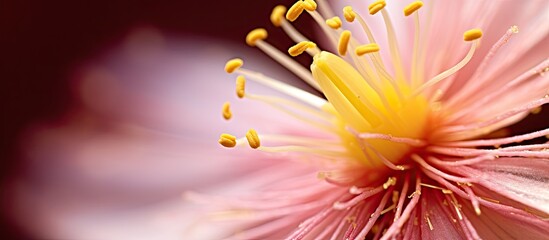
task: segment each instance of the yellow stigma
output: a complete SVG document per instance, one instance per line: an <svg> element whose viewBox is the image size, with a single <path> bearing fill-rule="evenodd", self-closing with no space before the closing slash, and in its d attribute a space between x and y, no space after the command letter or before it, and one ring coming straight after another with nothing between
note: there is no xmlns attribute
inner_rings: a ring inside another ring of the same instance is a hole
<svg viewBox="0 0 549 240"><path fill-rule="evenodd" d="M244 76L240 75L236 78L236 93L238 97L239 98L243 98L245 94L245 88L246 80Z"/></svg>
<svg viewBox="0 0 549 240"><path fill-rule="evenodd" d="M333 29L339 29L342 25L341 19L340 18L336 16L326 20L326 24Z"/></svg>
<svg viewBox="0 0 549 240"><path fill-rule="evenodd" d="M351 36L351 32L348 30L346 30L341 33L338 44L338 50L339 54L343 56L346 54L349 41Z"/></svg>
<svg viewBox="0 0 549 240"><path fill-rule="evenodd" d="M281 23L285 14L287 9L286 7L282 5L277 5L272 11L270 16L270 20L274 26L279 27L281 26Z"/></svg>
<svg viewBox="0 0 549 240"><path fill-rule="evenodd" d="M346 6L343 8L343 12L344 18L345 18L347 22L353 22L355 20L356 14L353 10L351 6Z"/></svg>
<svg viewBox="0 0 549 240"><path fill-rule="evenodd" d="M255 149L259 147L260 145L260 141L256 131L254 129L250 129L246 134L246 138L250 146L250 147Z"/></svg>
<svg viewBox="0 0 549 240"><path fill-rule="evenodd" d="M309 41L302 41L293 46L289 48L288 53L293 57L297 56L301 54L310 48L315 48L316 46L317 45L313 42Z"/></svg>
<svg viewBox="0 0 549 240"><path fill-rule="evenodd" d="M464 41L472 41L481 38L483 33L481 32L483 31L477 28L476 29L472 29L465 32L463 36Z"/></svg>
<svg viewBox="0 0 549 240"><path fill-rule="evenodd" d="M355 50L356 54L359 56L361 56L368 53L377 52L379 51L379 45L375 44L377 43L372 43L370 44L362 45L357 47Z"/></svg>
<svg viewBox="0 0 549 240"><path fill-rule="evenodd" d="M369 13L372 15L376 14L378 12L386 6L386 2L383 0L379 0L369 5L368 10L369 8Z"/></svg>
<svg viewBox="0 0 549 240"><path fill-rule="evenodd" d="M230 60L225 64L225 71L228 73L232 73L243 65L243 60L239 58L235 58Z"/></svg>
<svg viewBox="0 0 549 240"><path fill-rule="evenodd" d="M236 146L236 137L232 135L224 133L222 134L221 134L219 139L218 142L223 146L228 148L232 148L232 147Z"/></svg>
<svg viewBox="0 0 549 240"><path fill-rule="evenodd" d="M305 8L304 8L303 4L304 5L302 1L296 1L298 2L294 3L286 13L286 19L290 21L291 22L295 21L301 14Z"/></svg>
<svg viewBox="0 0 549 240"><path fill-rule="evenodd" d="M222 110L222 114L224 118L224 119L229 120L232 116L232 114L230 108L230 104L229 102L225 102L223 105Z"/></svg>
<svg viewBox="0 0 549 240"><path fill-rule="evenodd" d="M317 3L313 0L303 0L303 6L305 10L310 11L315 11L317 7Z"/></svg>
<svg viewBox="0 0 549 240"><path fill-rule="evenodd" d="M246 43L250 46L254 47L255 46L257 41L259 40L263 40L267 38L268 34L266 30L262 28L257 28L248 33L248 34L246 37Z"/></svg>
<svg viewBox="0 0 549 240"><path fill-rule="evenodd" d="M416 2L413 2L404 8L404 15L407 16L408 16L412 14L423 6L423 2L419 1L414 1Z"/></svg>

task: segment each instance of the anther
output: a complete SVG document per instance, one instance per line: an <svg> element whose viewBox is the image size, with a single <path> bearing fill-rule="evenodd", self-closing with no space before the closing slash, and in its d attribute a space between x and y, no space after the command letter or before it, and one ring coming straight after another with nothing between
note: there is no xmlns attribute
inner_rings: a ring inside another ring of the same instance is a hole
<svg viewBox="0 0 549 240"><path fill-rule="evenodd" d="M477 28L478 29L472 29L465 32L463 36L464 41L472 41L481 38L483 33L482 32L481 30Z"/></svg>
<svg viewBox="0 0 549 240"><path fill-rule="evenodd" d="M315 11L317 7L317 3L313 0L303 0L303 6L305 10L310 11Z"/></svg>
<svg viewBox="0 0 549 240"><path fill-rule="evenodd" d="M236 93L239 98L243 98L245 94L245 86L246 80L244 76L240 75L236 78Z"/></svg>
<svg viewBox="0 0 549 240"><path fill-rule="evenodd" d="M383 9L386 5L386 4L385 0L379 0L369 5L368 10L369 8L369 13L372 15L376 14L378 12Z"/></svg>
<svg viewBox="0 0 549 240"><path fill-rule="evenodd" d="M228 120L231 119L232 115L230 108L230 104L229 102L225 102L223 105L222 110L222 114L224 118L224 119Z"/></svg>
<svg viewBox="0 0 549 240"><path fill-rule="evenodd" d="M371 44L362 45L357 47L355 50L356 54L359 56L361 56L368 53L378 52L380 48L378 47L380 46L375 43L371 43Z"/></svg>
<svg viewBox="0 0 549 240"><path fill-rule="evenodd" d="M404 8L404 15L407 16L408 16L412 14L423 6L423 2L419 1L414 1L416 2L413 2Z"/></svg>
<svg viewBox="0 0 549 240"><path fill-rule="evenodd" d="M301 14L305 8L303 5L304 5L302 1L296 1L298 2L294 3L286 13L286 19L290 21L291 22L295 21Z"/></svg>
<svg viewBox="0 0 549 240"><path fill-rule="evenodd" d="M310 48L315 48L316 46L317 45L313 42L309 41L302 41L293 46L289 48L288 53L293 57L297 56L301 54Z"/></svg>
<svg viewBox="0 0 549 240"><path fill-rule="evenodd" d="M224 133L222 134L221 134L219 139L218 142L223 146L228 148L232 148L232 147L236 146L236 137L232 135Z"/></svg>
<svg viewBox="0 0 549 240"><path fill-rule="evenodd" d="M340 55L344 56L346 53L348 44L351 36L351 32L348 30L346 30L341 33L338 44L338 51Z"/></svg>
<svg viewBox="0 0 549 240"><path fill-rule="evenodd" d="M225 70L227 73L231 73L238 69L239 68L243 65L243 60L239 58L235 58L228 61L227 62L225 66Z"/></svg>
<svg viewBox="0 0 549 240"><path fill-rule="evenodd" d="M355 20L356 14L353 10L351 6L347 6L343 8L343 14L347 22L353 22Z"/></svg>
<svg viewBox="0 0 549 240"><path fill-rule="evenodd" d="M246 138L250 146L250 147L255 149L259 147L260 145L260 141L256 131L254 129L250 129L246 134Z"/></svg>
<svg viewBox="0 0 549 240"><path fill-rule="evenodd" d="M250 46L254 47L255 46L257 41L259 40L263 40L267 38L268 34L266 30L262 28L257 28L248 33L248 34L246 37L246 43Z"/></svg>
<svg viewBox="0 0 549 240"><path fill-rule="evenodd" d="M270 20L274 26L279 27L281 26L281 23L285 14L287 9L286 7L282 5L279 5L274 8L273 9L270 16Z"/></svg>
<svg viewBox="0 0 549 240"><path fill-rule="evenodd" d="M326 20L326 23L330 28L335 29L339 29L342 25L341 19L337 16Z"/></svg>
<svg viewBox="0 0 549 240"><path fill-rule="evenodd" d="M396 183L396 178L394 177L389 177L387 181L387 183L386 181L383 185L383 189L387 189L391 186L395 185Z"/></svg>

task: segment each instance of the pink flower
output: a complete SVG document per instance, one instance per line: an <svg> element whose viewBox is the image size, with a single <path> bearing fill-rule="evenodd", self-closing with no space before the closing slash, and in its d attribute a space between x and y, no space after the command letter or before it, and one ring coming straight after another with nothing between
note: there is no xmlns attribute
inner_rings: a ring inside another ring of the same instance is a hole
<svg viewBox="0 0 549 240"><path fill-rule="evenodd" d="M280 111L267 108L253 112L254 116L243 116L237 99L223 107L224 118L237 122L252 117L248 133L222 134L219 141L222 146L238 148L226 152L237 158L247 158L250 162L267 161L272 165L258 169L244 179L255 191L247 195L235 197L214 197L193 192L186 193L187 199L216 206L219 211L207 216L205 220L230 220L224 228L205 227L233 239L421 239L484 239L505 238L541 239L549 236L549 161L548 142L543 139L549 132L547 127L528 133L511 136L503 130L549 103L548 15L549 9L544 1L499 3L471 1L412 3L402 6L394 2L377 1L367 6L343 7L343 21L322 1L305 0L297 2L287 10L280 6L274 8L271 20L275 26L280 26L297 44L289 49L290 55L309 54L313 60L309 71L269 44L265 29L254 29L246 38L247 44L259 48L310 85L310 90L303 90L281 82L273 77L254 71L239 59L228 61L225 71L237 74L237 95L247 101L261 102ZM293 28L291 22L306 13L318 23L323 33L316 45ZM254 86L247 79L278 91L286 96L257 94ZM293 120L280 130L271 131L277 123L267 119L288 114ZM243 148L247 143L256 150ZM314 88L323 96L316 96Z"/></svg>

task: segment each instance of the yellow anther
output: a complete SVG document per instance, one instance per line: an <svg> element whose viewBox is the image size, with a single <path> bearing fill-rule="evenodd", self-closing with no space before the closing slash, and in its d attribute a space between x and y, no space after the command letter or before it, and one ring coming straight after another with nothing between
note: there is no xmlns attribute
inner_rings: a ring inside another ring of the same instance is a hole
<svg viewBox="0 0 549 240"><path fill-rule="evenodd" d="M232 116L232 114L230 108L230 104L229 102L225 102L223 105L222 110L222 114L224 118L224 119L229 120Z"/></svg>
<svg viewBox="0 0 549 240"><path fill-rule="evenodd" d="M280 27L282 21L287 9L286 7L282 5L277 5L272 11L270 16L270 20L274 26L279 27Z"/></svg>
<svg viewBox="0 0 549 240"><path fill-rule="evenodd" d="M260 145L260 141L256 131L254 129L250 129L246 134L246 138L250 146L250 147L255 149L259 147Z"/></svg>
<svg viewBox="0 0 549 240"><path fill-rule="evenodd" d="M246 37L246 43L250 46L255 46L257 41L259 40L263 40L267 38L268 34L266 30L262 28L257 28L248 33L248 34Z"/></svg>
<svg viewBox="0 0 549 240"><path fill-rule="evenodd" d="M351 6L347 6L343 8L343 12L344 18L345 18L347 22L353 22L355 20L356 14L353 10Z"/></svg>
<svg viewBox="0 0 549 240"><path fill-rule="evenodd" d="M228 73L232 73L243 65L243 60L239 58L235 58L228 61L227 62L225 66L225 71Z"/></svg>
<svg viewBox="0 0 549 240"><path fill-rule="evenodd" d="M389 177L387 181L383 184L383 188L386 189L388 189L390 186L394 186L396 183L397 179L394 177Z"/></svg>
<svg viewBox="0 0 549 240"><path fill-rule="evenodd" d="M292 56L294 57L299 55L306 51L307 49L316 47L316 45L314 42L308 41L302 41L293 46L289 48L288 53Z"/></svg>
<svg viewBox="0 0 549 240"><path fill-rule="evenodd" d="M483 31L477 28L478 29L472 29L465 32L463 36L464 41L472 41L481 38L483 33L481 32Z"/></svg>
<svg viewBox="0 0 549 240"><path fill-rule="evenodd" d="M246 80L244 76L240 75L236 78L236 93L239 98L243 98L245 94L245 88Z"/></svg>
<svg viewBox="0 0 549 240"><path fill-rule="evenodd" d="M407 16L411 15L413 13L419 9L423 6L423 2L419 1L414 1L416 2L413 2L404 8L404 15Z"/></svg>
<svg viewBox="0 0 549 240"><path fill-rule="evenodd" d="M368 10L369 8L369 13L372 15L376 14L378 12L386 6L386 4L385 0L379 0L369 5Z"/></svg>
<svg viewBox="0 0 549 240"><path fill-rule="evenodd" d="M341 33L338 44L338 50L339 54L343 56L345 55L347 51L347 47L351 36L351 32L348 30L346 30Z"/></svg>
<svg viewBox="0 0 549 240"><path fill-rule="evenodd" d="M305 10L310 11L315 11L317 7L317 3L313 0L303 0L303 6Z"/></svg>
<svg viewBox="0 0 549 240"><path fill-rule="evenodd" d="M236 137L232 135L224 133L222 134L221 134L219 139L218 142L223 146L228 148L232 148L232 147L236 146Z"/></svg>
<svg viewBox="0 0 549 240"><path fill-rule="evenodd" d="M292 22L296 20L301 14L305 8L303 5L304 5L302 1L296 1L298 2L294 3L286 13L286 19Z"/></svg>
<svg viewBox="0 0 549 240"><path fill-rule="evenodd" d="M326 20L326 24L333 29L339 29L342 25L341 19L340 18L336 16Z"/></svg>
<svg viewBox="0 0 549 240"><path fill-rule="evenodd" d="M368 53L378 52L380 48L378 47L380 46L375 43L371 43L371 44L362 45L357 47L355 50L356 54L359 56L361 56Z"/></svg>

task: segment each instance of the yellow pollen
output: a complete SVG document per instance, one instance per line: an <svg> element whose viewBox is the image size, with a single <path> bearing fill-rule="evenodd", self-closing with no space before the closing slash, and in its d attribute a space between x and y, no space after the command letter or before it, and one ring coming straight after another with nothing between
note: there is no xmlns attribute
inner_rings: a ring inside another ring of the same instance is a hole
<svg viewBox="0 0 549 240"><path fill-rule="evenodd" d="M343 56L345 55L347 51L347 47L351 36L351 32L348 30L346 30L341 33L338 44L338 50L339 54Z"/></svg>
<svg viewBox="0 0 549 240"><path fill-rule="evenodd" d="M227 62L225 66L225 71L228 73L232 73L243 65L243 60L239 58L235 58L228 61Z"/></svg>
<svg viewBox="0 0 549 240"><path fill-rule="evenodd" d="M250 46L254 47L255 46L257 41L259 40L263 40L267 38L268 34L266 30L262 28L257 28L248 33L248 34L246 37L246 43Z"/></svg>
<svg viewBox="0 0 549 240"><path fill-rule="evenodd" d="M293 46L289 48L288 53L293 57L297 56L301 54L310 48L315 48L316 46L317 45L313 42L309 41L302 41Z"/></svg>
<svg viewBox="0 0 549 240"><path fill-rule="evenodd" d="M310 11L315 11L317 7L317 3L313 0L303 0L303 6L305 10Z"/></svg>
<svg viewBox="0 0 549 240"><path fill-rule="evenodd" d="M391 185L392 186L396 184L396 178L394 177L389 177L387 181L387 182L384 183L383 186L384 189L388 189Z"/></svg>
<svg viewBox="0 0 549 240"><path fill-rule="evenodd" d="M483 33L481 32L483 31L477 28L478 29L472 29L465 32L463 36L464 41L472 41L481 38Z"/></svg>
<svg viewBox="0 0 549 240"><path fill-rule="evenodd" d="M378 47L380 46L375 43L371 43L371 44L362 45L357 47L355 50L356 54L359 56L361 56L368 53L378 52L380 48Z"/></svg>
<svg viewBox="0 0 549 240"><path fill-rule="evenodd" d="M411 15L412 14L423 6L423 2L419 1L415 1L404 8L404 15L407 16Z"/></svg>
<svg viewBox="0 0 549 240"><path fill-rule="evenodd" d="M353 10L351 6L347 6L343 8L343 14L347 22L353 22L355 20L356 14Z"/></svg>
<svg viewBox="0 0 549 240"><path fill-rule="evenodd" d="M270 20L274 26L279 27L281 26L281 23L283 19L284 14L285 14L287 9L286 7L282 5L277 5L272 11L270 16Z"/></svg>
<svg viewBox="0 0 549 240"><path fill-rule="evenodd" d="M245 94L245 88L246 80L244 76L240 75L236 78L236 93L239 98L243 98Z"/></svg>
<svg viewBox="0 0 549 240"><path fill-rule="evenodd" d="M286 19L290 21L291 22L295 21L301 14L305 8L303 5L304 5L302 1L296 1L298 2L294 3L286 13Z"/></svg>
<svg viewBox="0 0 549 240"><path fill-rule="evenodd" d="M339 29L342 25L341 19L337 16L326 20L326 24L333 29Z"/></svg>
<svg viewBox="0 0 549 240"><path fill-rule="evenodd" d="M373 15L380 11L381 10L386 6L386 2L383 0L379 0L369 5L368 9L370 14Z"/></svg>
<svg viewBox="0 0 549 240"><path fill-rule="evenodd" d="M236 137L232 135L224 133L222 134L221 134L219 139L218 142L223 146L228 148L232 148L232 147L236 146Z"/></svg>
<svg viewBox="0 0 549 240"><path fill-rule="evenodd" d="M246 134L246 138L250 146L250 147L255 149L259 147L260 145L260 140L258 136L256 131L253 129L249 129L247 133Z"/></svg>
<svg viewBox="0 0 549 240"><path fill-rule="evenodd" d="M222 110L222 114L224 118L224 119L229 120L232 116L232 114L230 108L230 104L229 102L225 102L223 105Z"/></svg>

